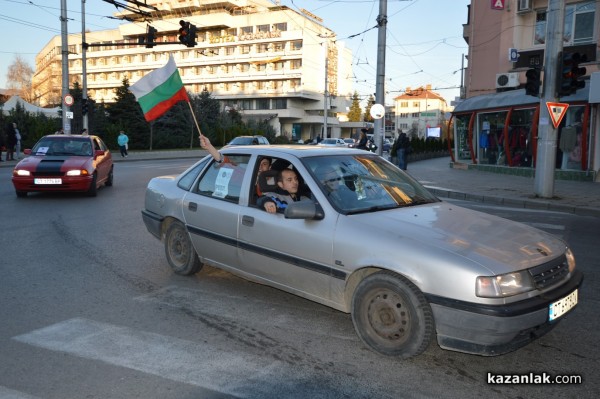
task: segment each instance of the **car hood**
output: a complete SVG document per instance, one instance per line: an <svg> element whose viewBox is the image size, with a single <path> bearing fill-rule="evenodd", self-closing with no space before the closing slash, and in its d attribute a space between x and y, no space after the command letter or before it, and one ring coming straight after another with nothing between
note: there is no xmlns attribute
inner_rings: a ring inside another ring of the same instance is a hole
<svg viewBox="0 0 600 399"><path fill-rule="evenodd" d="M500 274L529 268L536 265L547 262L563 254L567 245L559 238L540 230L520 223L453 205L445 202L357 215L372 229L377 232L376 237L386 236L393 237L397 249L398 240L406 245L408 251L416 246L429 247L429 251L440 251L449 252L477 263L494 274Z"/></svg>
<svg viewBox="0 0 600 399"><path fill-rule="evenodd" d="M19 162L16 168L25 169L33 171L62 171L72 169L86 168L92 157L82 156L30 156L25 158Z"/></svg>

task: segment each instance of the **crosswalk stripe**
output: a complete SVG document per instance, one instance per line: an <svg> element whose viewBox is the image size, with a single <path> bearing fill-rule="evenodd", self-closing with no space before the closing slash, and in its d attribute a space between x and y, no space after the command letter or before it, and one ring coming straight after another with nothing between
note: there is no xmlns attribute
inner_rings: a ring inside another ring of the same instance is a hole
<svg viewBox="0 0 600 399"><path fill-rule="evenodd" d="M189 341L81 318L74 318L12 338L18 341L50 350L63 352L88 359L97 360L116 365L223 393L243 397L249 394L263 396L267 392L260 392L262 377L280 375L283 367L282 362L265 360L254 356L226 351L221 348L213 348ZM244 376L244 381L240 381L240 376Z"/></svg>

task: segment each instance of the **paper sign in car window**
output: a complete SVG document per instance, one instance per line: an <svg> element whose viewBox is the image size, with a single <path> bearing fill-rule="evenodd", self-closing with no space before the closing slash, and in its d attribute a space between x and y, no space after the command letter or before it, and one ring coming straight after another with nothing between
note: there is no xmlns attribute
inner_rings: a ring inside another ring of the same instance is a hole
<svg viewBox="0 0 600 399"><path fill-rule="evenodd" d="M228 192L229 183L233 174L234 169L226 168L221 168L217 176L215 183L215 189L213 193L213 196L221 198L225 198L227 196Z"/></svg>
<svg viewBox="0 0 600 399"><path fill-rule="evenodd" d="M50 147L39 147L36 152L36 155L44 155L48 152L49 148Z"/></svg>

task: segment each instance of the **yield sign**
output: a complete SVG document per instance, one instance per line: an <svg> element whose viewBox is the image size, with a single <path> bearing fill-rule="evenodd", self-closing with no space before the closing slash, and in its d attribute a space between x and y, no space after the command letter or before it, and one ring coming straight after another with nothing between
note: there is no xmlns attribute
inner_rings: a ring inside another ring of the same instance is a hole
<svg viewBox="0 0 600 399"><path fill-rule="evenodd" d="M547 102L546 104L551 118L555 129L557 129L566 113L566 111L570 104L563 103Z"/></svg>

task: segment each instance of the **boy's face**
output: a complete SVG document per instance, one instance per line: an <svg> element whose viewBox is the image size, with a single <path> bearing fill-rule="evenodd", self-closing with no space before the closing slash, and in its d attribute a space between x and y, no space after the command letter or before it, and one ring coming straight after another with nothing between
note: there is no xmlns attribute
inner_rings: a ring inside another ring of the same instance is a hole
<svg viewBox="0 0 600 399"><path fill-rule="evenodd" d="M291 194L296 194L298 191L299 182L296 173L292 170L286 169L281 172L281 176L282 180L277 182L278 186L282 189L285 190Z"/></svg>
<svg viewBox="0 0 600 399"><path fill-rule="evenodd" d="M269 160L265 158L260 161L259 168L259 172L263 172L269 170L270 166L270 164Z"/></svg>

